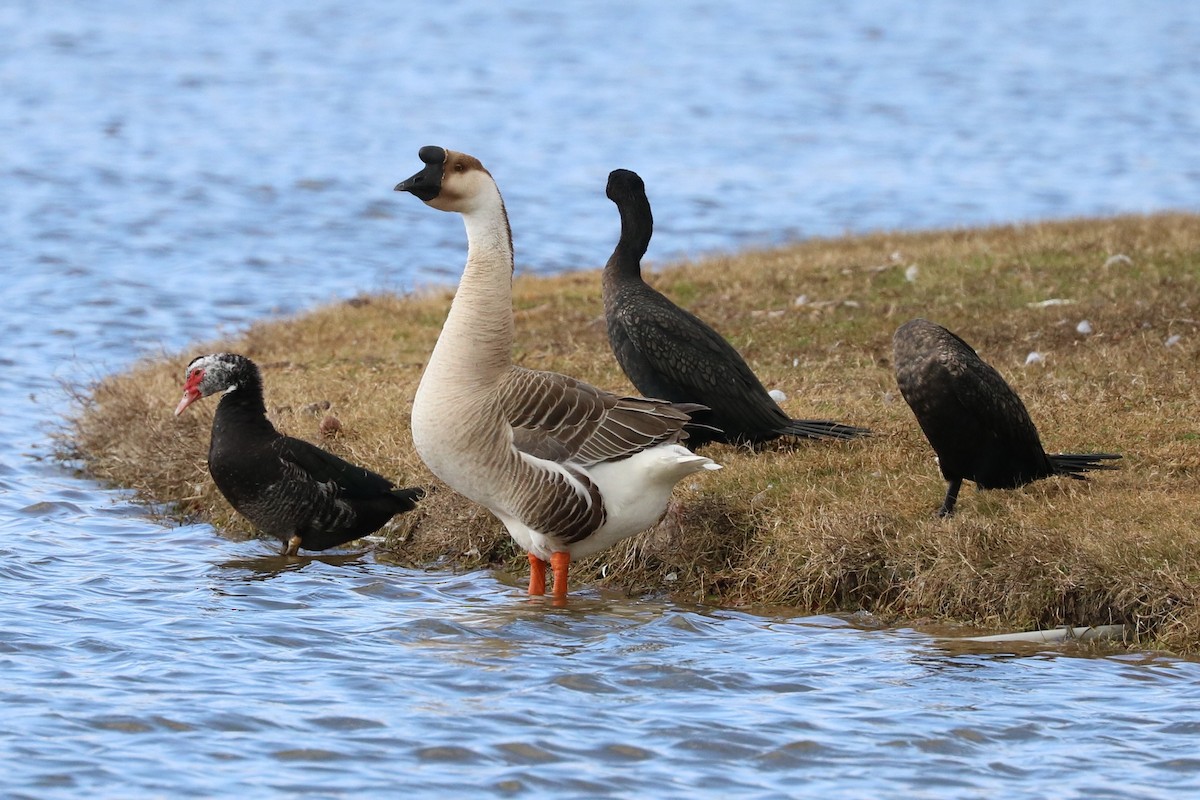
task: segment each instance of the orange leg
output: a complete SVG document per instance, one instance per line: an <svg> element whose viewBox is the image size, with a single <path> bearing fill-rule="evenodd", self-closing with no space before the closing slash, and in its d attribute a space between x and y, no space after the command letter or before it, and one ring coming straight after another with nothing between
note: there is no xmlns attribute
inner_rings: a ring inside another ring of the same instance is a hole
<svg viewBox="0 0 1200 800"><path fill-rule="evenodd" d="M531 570L528 590L528 594L532 596L540 596L545 594L546 576L546 562L541 559L532 553L528 553L528 558Z"/></svg>
<svg viewBox="0 0 1200 800"><path fill-rule="evenodd" d="M553 552L551 555L551 562L554 576L553 595L554 599L563 599L567 596L568 580L568 574L570 559L570 552Z"/></svg>

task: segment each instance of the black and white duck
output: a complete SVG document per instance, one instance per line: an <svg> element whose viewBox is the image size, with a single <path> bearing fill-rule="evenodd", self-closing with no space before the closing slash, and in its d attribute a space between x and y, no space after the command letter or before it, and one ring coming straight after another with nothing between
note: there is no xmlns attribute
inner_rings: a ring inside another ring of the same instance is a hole
<svg viewBox="0 0 1200 800"><path fill-rule="evenodd" d="M310 443L280 433L267 418L259 369L249 358L231 352L199 356L187 366L183 397L174 412L178 415L199 398L222 393L213 421L207 467L218 489L232 506L258 529L281 540L285 555L295 555L299 549L319 551L334 547L375 532L397 514L411 510L424 495L423 488L397 488L388 478L346 461Z"/></svg>

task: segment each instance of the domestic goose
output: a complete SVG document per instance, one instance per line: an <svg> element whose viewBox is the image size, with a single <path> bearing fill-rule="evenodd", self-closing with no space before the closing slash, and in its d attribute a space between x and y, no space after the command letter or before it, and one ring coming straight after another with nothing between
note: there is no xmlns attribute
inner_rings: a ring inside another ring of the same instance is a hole
<svg viewBox="0 0 1200 800"><path fill-rule="evenodd" d="M1076 454L1046 454L1037 430L1019 396L995 369L983 361L966 342L946 328L923 319L914 319L900 326L893 336L894 366L900 391L937 455L940 469L949 486L938 516L952 515L963 479L972 481L982 489L1015 488L1054 474L1085 481L1084 471L1117 469L1103 462L1120 458L1118 454L1100 453Z"/></svg>
<svg viewBox="0 0 1200 800"><path fill-rule="evenodd" d="M752 444L787 436L814 439L849 439L869 434L867 429L838 422L790 418L774 400L735 348L708 324L678 306L643 280L640 266L653 232L653 217L642 179L633 171L618 169L609 174L606 194L618 207L621 223L619 240L605 267L601 281L609 341L617 361L638 391L646 396L681 402L697 402L709 408L692 416L688 445L694 449L711 441Z"/></svg>
<svg viewBox="0 0 1200 800"><path fill-rule="evenodd" d="M184 393L174 413L180 415L196 400L219 392L223 394L214 415L207 466L216 486L234 508L260 530L281 540L284 555L295 555L300 548L317 551L340 545L378 530L396 514L413 509L425 492L419 488L395 488L393 483L379 474L352 464L310 443L280 434L266 417L261 377L257 366L246 356L230 353L215 353L196 358L186 368Z"/></svg>
<svg viewBox="0 0 1200 800"><path fill-rule="evenodd" d="M424 168L395 188L413 194L434 209L462 214L469 244L465 268L447 317L416 391L412 411L412 435L417 451L431 471L453 489L492 512L527 553L531 567L528 593L545 594L547 560L552 564L554 597L566 598L569 562L597 552L654 525L665 512L673 486L687 475L720 466L680 445L689 415L701 409L696 405L618 396L558 373L524 369L511 363L514 334L511 287L514 266L511 232L503 200L494 179L476 157L430 145L418 151Z"/></svg>

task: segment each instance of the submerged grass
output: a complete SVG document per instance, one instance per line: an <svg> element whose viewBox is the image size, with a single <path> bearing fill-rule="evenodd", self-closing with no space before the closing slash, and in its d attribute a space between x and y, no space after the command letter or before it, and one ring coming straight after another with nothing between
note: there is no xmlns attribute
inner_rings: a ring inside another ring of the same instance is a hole
<svg viewBox="0 0 1200 800"><path fill-rule="evenodd" d="M1114 623L1129 624L1139 645L1200 653L1200 237L1200 215L1164 214L936 232L853 236L679 264L647 274L653 284L716 327L739 348L769 388L783 389L792 416L835 419L872 427L877 435L865 441L768 446L757 452L717 444L704 450L726 469L685 480L661 525L581 564L577 580L722 604L782 604L814 612L864 609L891 621L933 620L1007 629ZM204 465L214 398L174 418L184 367L193 355L220 350L242 351L262 367L270 415L279 427L398 480L432 488L418 510L395 520L379 553L412 564L492 565L523 574L524 561L494 518L439 484L416 457L407 428L413 393L453 295L448 289L419 295L364 297L292 318L262 322L241 336L144 362L85 390L63 454L82 460L86 473L237 536L250 533L212 486ZM1022 395L1049 451L1124 453L1121 468L1085 483L1053 478L1019 490L978 492L968 483L952 520L933 517L945 489L929 447L895 387L889 339L897 326L918 315L947 326L969 341ZM616 392L633 392L608 350L597 271L518 279L514 286L519 364L568 373ZM319 423L332 413L342 425L333 437L322 437ZM1087 319L1091 335L1076 330Z"/></svg>

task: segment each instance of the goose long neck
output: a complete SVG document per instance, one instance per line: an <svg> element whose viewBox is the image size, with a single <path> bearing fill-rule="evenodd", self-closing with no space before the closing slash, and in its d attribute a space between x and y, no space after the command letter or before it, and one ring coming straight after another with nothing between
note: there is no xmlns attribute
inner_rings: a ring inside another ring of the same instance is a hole
<svg viewBox="0 0 1200 800"><path fill-rule="evenodd" d="M447 367L461 367L462 372L480 382L494 381L510 367L514 335L512 304L513 249L510 228L504 204L498 190L493 188L492 192L462 214L468 239L468 254L465 269L431 361Z"/></svg>

